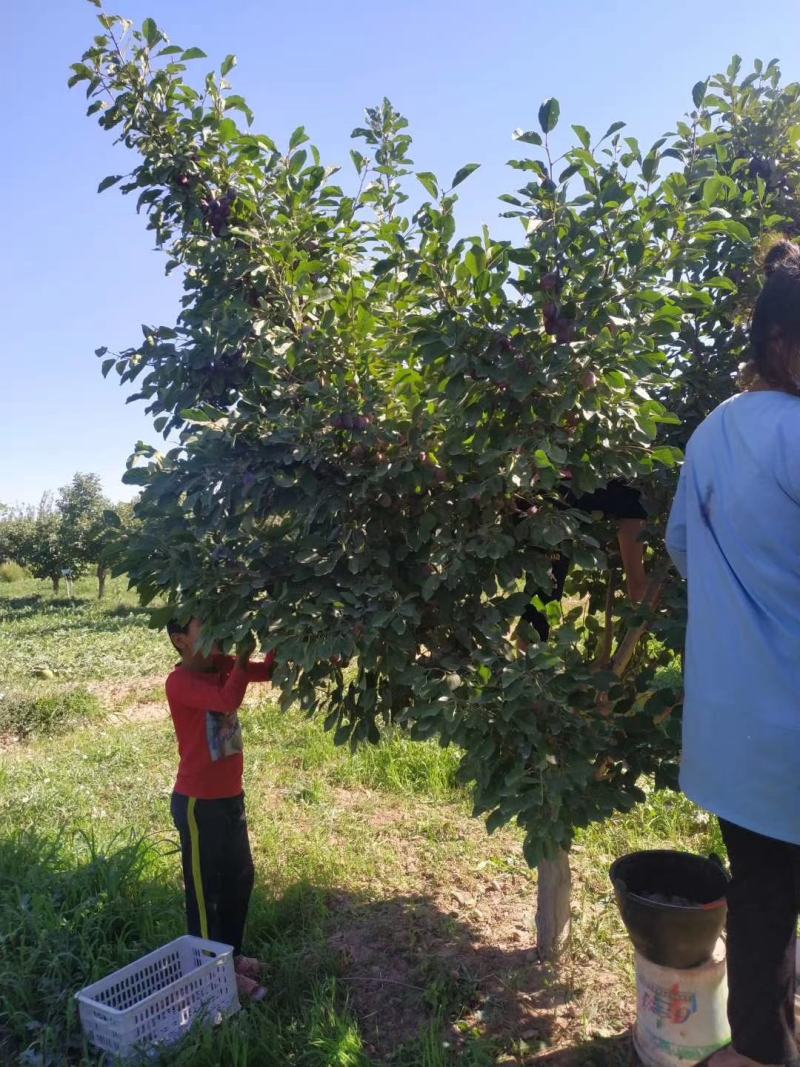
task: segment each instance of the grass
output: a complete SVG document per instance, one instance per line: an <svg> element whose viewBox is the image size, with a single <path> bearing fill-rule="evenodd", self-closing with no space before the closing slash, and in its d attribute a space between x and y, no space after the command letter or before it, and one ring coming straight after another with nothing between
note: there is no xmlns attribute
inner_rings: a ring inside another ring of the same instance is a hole
<svg viewBox="0 0 800 1067"><path fill-rule="evenodd" d="M27 577L27 573L24 568L17 563L12 561L6 561L0 565L0 583L12 583L21 581Z"/></svg>
<svg viewBox="0 0 800 1067"><path fill-rule="evenodd" d="M581 832L573 856L575 921L572 948L557 975L537 967L529 929L535 894L534 878L522 861L518 835L509 829L488 837L469 814L469 795L456 784L457 753L410 741L399 732L355 754L335 746L317 722L277 710L264 689L254 691L243 714L248 812L257 876L248 929L248 949L266 960L270 995L265 1006L246 1010L215 1031L197 1031L153 1061L165 1067L369 1067L485 1067L504 1063L623 1064L628 1054L622 1032L630 1016L630 953L612 901L606 868L617 855L634 848L672 844L702 851L721 848L712 822L680 796L655 792L631 814ZM171 664L169 649L119 583L112 583L106 603L95 602L93 584L79 585L75 602L53 597L43 585L24 580L0 587L0 655L9 669L0 706L0 734L19 737L0 762L0 1062L31 1067L89 1067L100 1062L84 1044L72 995L76 990L183 932L180 874L168 804L177 759L171 725L163 716L135 721L136 706L163 701L160 678ZM43 664L54 677L38 676Z"/></svg>
<svg viewBox="0 0 800 1067"><path fill-rule="evenodd" d="M166 643L146 627L148 612L138 608L123 579L113 579L108 582L106 597L103 601L96 600L96 582L90 578L75 583L75 599L53 595L45 583L27 579L4 586L0 598L0 660L3 664L3 685L23 684L32 690L51 680L81 684L87 681L114 681L167 672L171 657Z"/></svg>
<svg viewBox="0 0 800 1067"><path fill-rule="evenodd" d="M0 735L9 735L19 740L45 736L54 736L65 732L79 723L98 716L102 713L101 703L96 696L80 687L56 692L28 695L13 693L0 695Z"/></svg>

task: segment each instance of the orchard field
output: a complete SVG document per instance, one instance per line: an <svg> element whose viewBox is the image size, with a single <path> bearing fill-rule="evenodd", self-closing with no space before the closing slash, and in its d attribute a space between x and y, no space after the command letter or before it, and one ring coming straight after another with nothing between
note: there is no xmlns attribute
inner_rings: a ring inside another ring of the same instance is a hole
<svg viewBox="0 0 800 1067"><path fill-rule="evenodd" d="M252 689L245 705L246 787L257 879L246 950L267 962L268 999L213 1031L199 1031L152 1062L197 1067L469 1067L627 1063L633 1002L632 954L612 900L607 868L622 853L651 846L722 852L715 825L675 791L683 688L676 658L684 643L685 593L664 552L664 527L687 439L704 415L735 391L764 254L777 237L800 233L800 83L783 82L778 61L732 62L676 99L677 122L648 148L622 120L591 132L549 96L534 113L524 104L500 204L520 228L465 233L458 196L479 165L466 144L451 178L422 168L407 120L386 98L365 111L346 164L326 161L302 125L281 145L264 132L233 81L237 60L174 44L151 17L136 25L94 1L99 28L68 81L85 92L88 115L126 151L127 164L97 187L129 194L182 291L179 312L166 326L145 322L134 347L95 350L103 373L141 403L165 449L139 441L122 480L138 492L131 505L107 506L98 477L80 474L37 508L0 508L0 564L10 566L0 599L0 1062L32 1067L97 1063L82 1043L73 992L183 932L182 893L169 802L177 754L162 687L172 657L162 624L201 617L205 644L276 651L273 688ZM640 518L597 510L592 501L615 486L633 490ZM638 554L641 589L631 582L631 550ZM536 634L519 625L535 606ZM615 539L632 520L637 538Z"/></svg>
<svg viewBox="0 0 800 1067"><path fill-rule="evenodd" d="M713 826L676 793L653 793L633 812L579 833L574 851L573 934L557 973L539 962L532 930L536 876L522 859L521 834L506 828L490 836L470 814L470 795L456 782L457 753L390 733L376 746L337 748L318 722L278 709L268 688L250 692L245 713L246 784L257 877L249 930L250 947L268 962L269 998L211 1034L197 1034L157 1062L190 1067L300 1065L311 1067L431 1067L542 1063L560 1065L627 1063L632 1002L631 952L614 907L606 872L612 858L637 847L676 845L699 851L718 847ZM115 578L98 604L94 582L77 583L75 601L55 597L47 584L27 579L0 585L0 654L4 666L0 712L0 1062L35 1067L97 1063L82 1045L73 992L182 932L182 901L176 842L168 811L176 750L161 686L171 660L164 636L148 627L149 613L137 607L123 580Z"/></svg>

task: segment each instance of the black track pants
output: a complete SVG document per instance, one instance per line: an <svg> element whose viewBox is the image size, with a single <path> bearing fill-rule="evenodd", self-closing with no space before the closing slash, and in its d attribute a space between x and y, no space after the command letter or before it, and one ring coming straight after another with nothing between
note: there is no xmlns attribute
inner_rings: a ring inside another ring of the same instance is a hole
<svg viewBox="0 0 800 1067"><path fill-rule="evenodd" d="M728 926L727 947L729 990L729 1015L734 1049L760 1063L794 1065L800 1063L795 1035L795 953L797 922L800 909L800 846L772 839L720 820L722 832L729 855L732 877L728 895Z"/></svg>
<svg viewBox="0 0 800 1067"><path fill-rule="evenodd" d="M248 835L243 794L230 798L208 800L192 798L173 792L171 805L172 817L180 835L188 933L231 945L236 955L241 954L243 935L254 878L254 871Z"/></svg>

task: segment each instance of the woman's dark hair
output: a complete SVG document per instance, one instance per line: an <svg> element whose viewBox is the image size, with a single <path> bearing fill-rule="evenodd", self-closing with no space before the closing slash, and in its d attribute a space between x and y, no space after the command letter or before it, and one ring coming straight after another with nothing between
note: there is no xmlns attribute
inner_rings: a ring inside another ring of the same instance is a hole
<svg viewBox="0 0 800 1067"><path fill-rule="evenodd" d="M168 635L171 637L177 634L187 635L191 620L185 624L181 624L176 618L173 618L168 621L166 628Z"/></svg>
<svg viewBox="0 0 800 1067"><path fill-rule="evenodd" d="M783 238L771 246L763 257L763 268L766 278L752 315L750 331L752 358L744 373L744 385L751 385L757 380L767 386L800 395L800 246Z"/></svg>

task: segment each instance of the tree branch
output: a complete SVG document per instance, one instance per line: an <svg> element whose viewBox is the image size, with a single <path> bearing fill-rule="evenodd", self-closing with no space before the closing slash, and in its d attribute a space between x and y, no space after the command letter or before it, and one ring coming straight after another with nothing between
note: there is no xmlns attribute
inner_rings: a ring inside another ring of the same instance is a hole
<svg viewBox="0 0 800 1067"><path fill-rule="evenodd" d="M641 638L649 629L652 620L650 616L656 609L659 602L666 576L664 573L657 573L650 578L642 604L642 608L647 610L647 614L640 624L628 631L618 647L611 663L611 670L618 678L622 677L630 662Z"/></svg>

